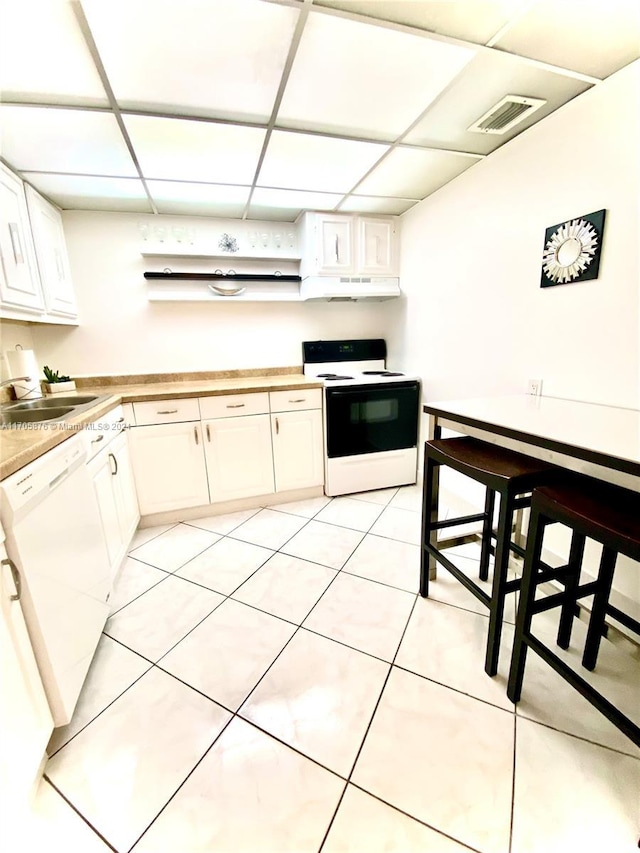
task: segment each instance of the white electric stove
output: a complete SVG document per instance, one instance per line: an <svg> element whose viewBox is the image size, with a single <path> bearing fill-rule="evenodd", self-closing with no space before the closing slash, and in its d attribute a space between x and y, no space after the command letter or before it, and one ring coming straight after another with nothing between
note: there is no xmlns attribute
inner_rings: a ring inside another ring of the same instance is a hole
<svg viewBox="0 0 640 853"><path fill-rule="evenodd" d="M383 339L349 340L303 342L303 371L305 375L323 379L325 387L325 493L332 496L415 483L417 475L417 453L420 395L420 379L386 368L386 344Z"/></svg>

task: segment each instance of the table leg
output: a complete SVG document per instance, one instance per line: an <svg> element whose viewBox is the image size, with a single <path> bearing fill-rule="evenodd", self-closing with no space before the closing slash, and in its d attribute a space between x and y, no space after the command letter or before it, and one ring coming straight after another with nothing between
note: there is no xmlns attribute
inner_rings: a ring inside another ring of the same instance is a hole
<svg viewBox="0 0 640 853"><path fill-rule="evenodd" d="M428 510L430 514L432 522L436 522L438 513L439 477L440 467L438 464L435 468L433 476L433 486L431 506ZM440 438L441 432L441 427L439 426L437 416L429 415L428 440ZM437 562L433 556L429 555L428 559L429 577L430 581L436 579L437 573ZM431 530L429 538L431 545L435 546L437 542L438 530Z"/></svg>

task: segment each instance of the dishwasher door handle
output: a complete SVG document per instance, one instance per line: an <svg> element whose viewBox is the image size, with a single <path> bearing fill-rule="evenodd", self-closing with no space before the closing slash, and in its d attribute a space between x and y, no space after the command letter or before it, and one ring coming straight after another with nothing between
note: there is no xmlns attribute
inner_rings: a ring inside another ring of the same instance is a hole
<svg viewBox="0 0 640 853"><path fill-rule="evenodd" d="M14 585L15 585L16 593L11 595L9 598L10 601L17 601L21 599L22 586L21 577L19 571L11 559L5 558L1 560L1 566L8 566L11 572Z"/></svg>

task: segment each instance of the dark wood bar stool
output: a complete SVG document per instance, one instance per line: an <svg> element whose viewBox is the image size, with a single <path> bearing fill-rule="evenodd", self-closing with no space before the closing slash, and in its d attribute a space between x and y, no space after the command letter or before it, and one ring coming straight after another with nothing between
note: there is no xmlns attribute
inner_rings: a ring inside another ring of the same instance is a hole
<svg viewBox="0 0 640 853"><path fill-rule="evenodd" d="M429 590L429 556L441 564L489 609L489 628L484 669L491 677L497 673L505 596L519 588L521 579L506 580L510 549L524 557L524 550L511 541L514 512L530 505L532 488L549 481L557 470L551 465L516 452L468 437L425 441L420 590L420 595L427 598ZM482 513L443 520L438 519L437 492L437 472L441 465L447 466L482 484L486 489L485 505ZM437 540L438 531L447 528L482 521L479 579L488 580L490 552L495 551L491 596L466 575L442 553L450 543ZM497 531L493 532L493 518L496 494L501 495Z"/></svg>
<svg viewBox="0 0 640 853"><path fill-rule="evenodd" d="M561 607L558 634L558 645L569 648L573 613L577 600L593 595L592 607L583 651L582 664L588 670L595 669L601 639L606 630L606 616L612 618L640 635L640 623L609 603L609 599L617 556L621 553L640 563L640 494L578 475L574 475L560 483L536 489L533 494L527 546L508 686L508 697L515 703L520 701L528 647L535 652L636 744L640 746L640 728L531 633L532 618L536 613ZM541 558L545 527L558 521L572 530L571 557L577 565L563 591L536 600L536 589L545 579L545 570ZM587 583L580 583L580 571L586 537L603 545L597 578Z"/></svg>

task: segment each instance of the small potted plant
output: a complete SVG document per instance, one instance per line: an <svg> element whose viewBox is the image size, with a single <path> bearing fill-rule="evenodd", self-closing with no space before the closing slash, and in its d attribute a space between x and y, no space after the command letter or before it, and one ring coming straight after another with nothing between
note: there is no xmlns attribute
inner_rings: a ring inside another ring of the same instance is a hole
<svg viewBox="0 0 640 853"><path fill-rule="evenodd" d="M48 366L44 366L43 371L46 378L45 387L46 392L50 394L70 392L76 390L76 383L68 376L64 375L60 376L59 371L53 372Z"/></svg>

